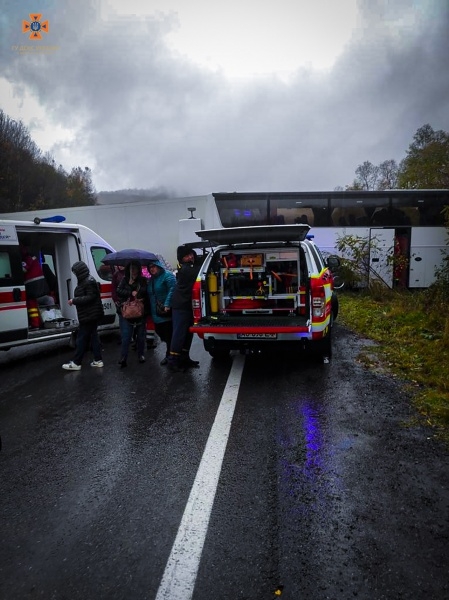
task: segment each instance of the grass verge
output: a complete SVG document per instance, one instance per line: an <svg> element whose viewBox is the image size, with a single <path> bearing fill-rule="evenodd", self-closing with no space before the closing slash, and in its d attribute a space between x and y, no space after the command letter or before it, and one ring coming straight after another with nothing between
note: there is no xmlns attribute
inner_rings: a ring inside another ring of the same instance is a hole
<svg viewBox="0 0 449 600"><path fill-rule="evenodd" d="M430 309L424 292L382 290L381 294L372 295L367 292L350 292L344 291L339 293L340 310L338 321L352 330L376 342L376 346L371 346L359 356L359 360L368 368L374 368L380 364L394 374L405 380L408 390L412 394L414 406L432 428L437 436L449 443L449 318L443 309Z"/></svg>

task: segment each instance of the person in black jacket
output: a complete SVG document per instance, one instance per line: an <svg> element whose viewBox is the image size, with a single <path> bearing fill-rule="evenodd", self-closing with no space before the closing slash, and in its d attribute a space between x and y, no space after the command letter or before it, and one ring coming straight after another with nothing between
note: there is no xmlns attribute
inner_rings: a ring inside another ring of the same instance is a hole
<svg viewBox="0 0 449 600"><path fill-rule="evenodd" d="M174 372L184 371L188 368L194 367L195 368L199 367L199 362L191 359L189 354L193 338L193 334L190 331L190 327L193 323L192 294L192 289L200 269L200 265L196 263L197 256L194 250L184 245L177 247L177 258L179 266L177 274L177 281L171 299L173 331L168 360L168 369Z"/></svg>
<svg viewBox="0 0 449 600"><path fill-rule="evenodd" d="M124 276L124 266L120 265L121 266L116 266L111 280L111 296L116 308L116 312L118 316L119 326L118 343L121 344L121 332L122 328L121 321L122 318L121 313L121 307L120 309L121 302L117 294L117 289L120 282Z"/></svg>
<svg viewBox="0 0 449 600"><path fill-rule="evenodd" d="M141 318L129 319L123 317L120 319L121 337L122 342L121 347L121 356L119 362L121 368L126 367L130 342L134 331L136 335L137 347L137 351L140 363L145 363L145 352L146 332L145 325L148 312L148 299L147 288L148 282L146 278L142 275L140 262L131 262L125 268L125 273L117 288L116 293L121 305L129 299L137 298L143 300L145 311Z"/></svg>
<svg viewBox="0 0 449 600"><path fill-rule="evenodd" d="M79 324L74 358L68 363L62 365L63 368L71 371L80 370L85 352L92 346L94 360L90 363L92 367L104 367L101 351L101 347L97 331L98 325L104 314L99 286L96 280L92 277L86 264L81 261L73 263L72 271L77 278L78 283L75 289L73 298L68 300L68 304L76 306Z"/></svg>

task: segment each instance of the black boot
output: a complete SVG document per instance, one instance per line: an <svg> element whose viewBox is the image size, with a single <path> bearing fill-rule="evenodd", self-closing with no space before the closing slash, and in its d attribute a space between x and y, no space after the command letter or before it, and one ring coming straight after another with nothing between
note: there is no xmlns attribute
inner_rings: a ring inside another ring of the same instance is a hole
<svg viewBox="0 0 449 600"><path fill-rule="evenodd" d="M183 372L185 371L185 367L181 364L180 357L176 355L170 355L168 358L167 365L168 369L172 372Z"/></svg>
<svg viewBox="0 0 449 600"><path fill-rule="evenodd" d="M199 368L199 361L192 360L189 355L188 352L182 352L180 359L180 365L186 369L191 368Z"/></svg>
<svg viewBox="0 0 449 600"><path fill-rule="evenodd" d="M198 368L201 366L200 365L199 361L192 360L190 357L188 357L182 361L182 365L186 368Z"/></svg>

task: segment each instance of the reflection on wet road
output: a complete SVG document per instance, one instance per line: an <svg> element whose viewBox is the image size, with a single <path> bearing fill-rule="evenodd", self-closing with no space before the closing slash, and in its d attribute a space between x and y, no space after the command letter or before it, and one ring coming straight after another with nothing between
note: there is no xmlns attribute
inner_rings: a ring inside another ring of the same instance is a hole
<svg viewBox="0 0 449 600"><path fill-rule="evenodd" d="M0 540L0 598L74 600L151 600L167 598L264 600L274 598L276 590L287 600L402 598L408 600L449 597L447 579L449 456L416 420L408 398L398 381L365 370L356 360L362 341L342 329L336 331L334 357L327 366L298 355L246 356L241 377L232 381L225 417L219 418L233 363L214 363L195 339L192 357L201 361L200 369L174 375L160 366L162 347L147 353L147 363L141 364L131 356L127 370L117 368L119 348L114 340L105 342L105 368L66 373L59 366L71 356L66 348L47 349L36 356L0 355L2 394L0 401L0 428L3 444L0 460L2 492ZM162 583L169 564L176 594ZM179 578L184 555L195 560Z"/></svg>

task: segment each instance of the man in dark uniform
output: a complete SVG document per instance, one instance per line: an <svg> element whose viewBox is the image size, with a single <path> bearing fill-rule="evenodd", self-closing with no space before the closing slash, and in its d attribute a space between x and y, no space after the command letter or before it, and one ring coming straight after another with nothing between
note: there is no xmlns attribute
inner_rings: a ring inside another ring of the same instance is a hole
<svg viewBox="0 0 449 600"><path fill-rule="evenodd" d="M192 290L200 269L200 265L195 262L197 257L196 252L192 249L183 245L178 247L177 252L177 258L179 267L177 275L177 282L171 298L173 333L170 348L170 354L168 360L168 368L174 372L184 371L188 368L195 368L199 367L199 361L195 361L190 358L189 353L193 338L193 334L189 330L193 323L192 294Z"/></svg>

